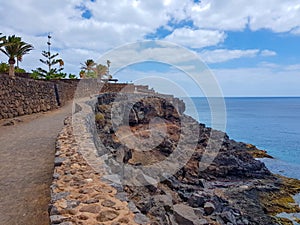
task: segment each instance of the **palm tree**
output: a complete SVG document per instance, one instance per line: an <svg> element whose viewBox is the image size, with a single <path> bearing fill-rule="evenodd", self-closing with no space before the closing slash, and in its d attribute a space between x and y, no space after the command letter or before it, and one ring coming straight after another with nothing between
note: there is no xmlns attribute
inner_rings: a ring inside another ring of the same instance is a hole
<svg viewBox="0 0 300 225"><path fill-rule="evenodd" d="M6 36L2 36L2 33L0 33L0 48L4 46L4 42L6 38Z"/></svg>
<svg viewBox="0 0 300 225"><path fill-rule="evenodd" d="M101 80L104 76L105 75L107 74L108 67L104 65L100 64L96 65L95 71L97 75L97 77Z"/></svg>
<svg viewBox="0 0 300 225"><path fill-rule="evenodd" d="M93 59L89 59L85 61L85 62L80 65L82 65L81 69L84 70L88 71L89 72L93 70L95 65L96 65Z"/></svg>
<svg viewBox="0 0 300 225"><path fill-rule="evenodd" d="M11 36L8 36L7 40L5 37L3 49L1 47L0 51L4 53L4 54L8 56L9 70L9 76L15 77L14 69L14 65L16 62L16 58L19 59L21 59L24 55L29 53L33 48L33 46L21 40L21 37L17 37L15 35Z"/></svg>
<svg viewBox="0 0 300 225"><path fill-rule="evenodd" d="M85 77L88 78L94 78L96 75L95 68L96 64L93 59L89 59L87 60L83 63L81 63L82 67L81 65L81 70L84 70L86 73Z"/></svg>

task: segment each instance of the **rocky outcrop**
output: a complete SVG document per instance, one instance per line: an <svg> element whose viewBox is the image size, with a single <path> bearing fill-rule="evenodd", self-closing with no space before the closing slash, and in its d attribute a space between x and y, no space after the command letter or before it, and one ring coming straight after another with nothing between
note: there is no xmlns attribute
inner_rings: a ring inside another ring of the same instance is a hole
<svg viewBox="0 0 300 225"><path fill-rule="evenodd" d="M270 215L261 200L262 193L275 193L280 190L281 180L270 173L263 163L254 159L248 151L250 146L230 139L225 133L211 129L184 114L185 105L181 100L168 96L159 95L123 94L107 93L99 96L95 112L98 135L106 150L98 149L99 155L108 154L106 163L110 170L122 183L122 191L126 192L129 201L133 203L137 214L141 213L149 219L152 224L235 224L258 224L277 224L274 218ZM204 159L214 156L212 161Z"/></svg>

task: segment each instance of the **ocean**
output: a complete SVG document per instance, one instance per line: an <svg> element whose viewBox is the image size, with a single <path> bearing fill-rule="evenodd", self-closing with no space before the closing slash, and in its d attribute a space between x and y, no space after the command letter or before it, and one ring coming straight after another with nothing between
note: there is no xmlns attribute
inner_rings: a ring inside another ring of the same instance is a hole
<svg viewBox="0 0 300 225"><path fill-rule="evenodd" d="M225 99L227 124L225 131L231 139L238 141L254 144L260 149L266 150L275 159L261 159L271 171L279 174L300 179L300 97L233 97ZM184 99L186 106L186 113L201 122L211 127L211 111L208 102L206 98L191 98L198 113L198 118L191 108L192 104Z"/></svg>

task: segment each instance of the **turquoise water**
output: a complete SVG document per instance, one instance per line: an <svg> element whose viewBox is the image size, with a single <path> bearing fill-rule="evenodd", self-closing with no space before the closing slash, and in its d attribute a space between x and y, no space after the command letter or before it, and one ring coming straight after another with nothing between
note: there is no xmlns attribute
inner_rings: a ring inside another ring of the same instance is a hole
<svg viewBox="0 0 300 225"><path fill-rule="evenodd" d="M230 138L235 140L253 144L259 148L267 150L269 154L276 158L273 160L267 160L263 162L274 172L300 179L300 98L278 97L270 98L252 97L250 98L225 98L227 120L225 132L229 135ZM192 116L200 122L205 124L211 127L211 111L208 102L206 98L192 98L192 99L199 115L199 119L192 113L191 106L188 102L183 99L186 103L186 113Z"/></svg>

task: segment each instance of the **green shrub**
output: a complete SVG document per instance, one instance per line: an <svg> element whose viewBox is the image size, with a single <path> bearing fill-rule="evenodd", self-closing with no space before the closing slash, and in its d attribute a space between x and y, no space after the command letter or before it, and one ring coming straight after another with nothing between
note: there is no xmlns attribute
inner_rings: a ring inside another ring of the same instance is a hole
<svg viewBox="0 0 300 225"><path fill-rule="evenodd" d="M104 115L101 113L97 113L95 116L95 121L98 123L100 123L104 121Z"/></svg>
<svg viewBox="0 0 300 225"><path fill-rule="evenodd" d="M9 65L6 63L2 62L1 64L0 62L0 73L8 73L9 71ZM26 73L26 70L23 69L18 67L15 67L15 73Z"/></svg>
<svg viewBox="0 0 300 225"><path fill-rule="evenodd" d="M16 67L15 69L15 73L26 73L26 70L25 70L21 68Z"/></svg>
<svg viewBox="0 0 300 225"><path fill-rule="evenodd" d="M71 74L71 72L68 76L69 79L77 79L76 75L75 74Z"/></svg>
<svg viewBox="0 0 300 225"><path fill-rule="evenodd" d="M9 65L6 63L2 62L0 65L0 73L8 73L9 71Z"/></svg>

